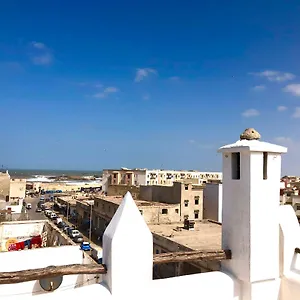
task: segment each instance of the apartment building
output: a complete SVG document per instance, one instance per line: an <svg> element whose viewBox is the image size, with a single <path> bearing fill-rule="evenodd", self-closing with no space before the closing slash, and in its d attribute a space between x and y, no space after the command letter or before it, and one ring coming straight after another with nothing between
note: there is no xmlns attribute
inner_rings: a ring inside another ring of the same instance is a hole
<svg viewBox="0 0 300 300"><path fill-rule="evenodd" d="M199 220L203 219L203 191L204 185L197 185L189 183L188 184L180 182L174 182L172 186L161 186L157 185L147 186L140 186L140 199L148 201L154 201L163 203L178 204L179 206L179 210L180 220L182 221L186 219L195 220Z"/></svg>
<svg viewBox="0 0 300 300"><path fill-rule="evenodd" d="M222 172L201 172L192 170L186 171L182 170L178 171L174 170L159 170L137 169L132 169L122 168L120 169L107 169L103 170L103 174L102 183L103 191L107 192L109 185L133 185L137 186L144 185L164 185L169 186L178 181L188 183L201 184L209 182L222 182Z"/></svg>
<svg viewBox="0 0 300 300"><path fill-rule="evenodd" d="M180 221L180 205L175 203L161 203L153 201L135 200L135 202L140 212L143 216L147 224L168 224L175 223ZM94 197L94 206L92 214L92 218L93 228L98 235L102 236L106 228L113 216L117 210L123 198L124 197L118 196L102 196L98 197Z"/></svg>
<svg viewBox="0 0 300 300"><path fill-rule="evenodd" d="M23 206L23 199L25 198L26 184L26 180L24 179L12 179L7 171L2 170L1 172L0 170L0 209L5 210L3 209L10 210L11 213L16 214L20 214Z"/></svg>

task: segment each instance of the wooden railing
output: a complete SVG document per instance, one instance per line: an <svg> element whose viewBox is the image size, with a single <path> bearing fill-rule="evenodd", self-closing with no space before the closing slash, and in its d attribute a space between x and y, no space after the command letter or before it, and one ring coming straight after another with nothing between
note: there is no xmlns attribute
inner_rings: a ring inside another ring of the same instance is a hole
<svg viewBox="0 0 300 300"><path fill-rule="evenodd" d="M96 265L92 264L72 264L74 265L51 266L44 268L26 270L11 272L6 272L0 273L0 284L11 284L24 282L43 279L44 278L51 278L59 276L69 275L90 274L105 274L107 270L106 266L100 264ZM154 255L153 260L153 265L168 263L176 263L181 262L186 263L194 261L220 261L224 260L231 259L231 250L209 250L207 251L196 251L176 252L166 253Z"/></svg>

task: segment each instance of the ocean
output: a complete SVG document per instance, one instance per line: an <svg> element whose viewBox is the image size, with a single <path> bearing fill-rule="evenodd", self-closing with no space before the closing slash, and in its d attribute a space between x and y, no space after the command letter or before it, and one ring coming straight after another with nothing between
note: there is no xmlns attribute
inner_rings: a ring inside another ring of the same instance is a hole
<svg viewBox="0 0 300 300"><path fill-rule="evenodd" d="M12 179L13 178L22 178L27 179L41 177L45 177L60 176L64 175L71 176L92 176L99 177L102 175L102 171L97 171L69 170L42 170L34 169L36 170L15 169L9 169L8 171Z"/></svg>

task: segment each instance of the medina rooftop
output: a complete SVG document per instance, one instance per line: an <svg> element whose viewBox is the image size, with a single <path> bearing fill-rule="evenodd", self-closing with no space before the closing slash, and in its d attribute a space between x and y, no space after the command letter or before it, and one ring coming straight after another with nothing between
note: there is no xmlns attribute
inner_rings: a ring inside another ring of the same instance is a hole
<svg viewBox="0 0 300 300"><path fill-rule="evenodd" d="M47 268L34 274L32 270L26 271L32 277L24 276L25 271L12 274L0 272L0 295L3 300L2 292L9 284L14 299L31 297L35 286L42 278L46 278L53 289L35 295L36 299L78 298L111 299L170 299L174 300L188 298L210 300L300 300L300 264L299 260L300 228L293 208L288 205L280 205L279 200L281 157L288 150L284 147L260 141L260 135L253 129L247 129L236 143L224 146L219 149L223 159L223 185L222 248L213 255L212 251L167 253L153 255L153 237L130 194L127 193L105 232L103 242L103 264L83 271L81 266L73 267L72 272L64 266L52 259L50 264L58 267ZM213 259L222 260L222 270L218 271L154 280L152 278L153 264L167 262L179 262L183 260L198 260ZM77 273L92 272L103 274L103 282L77 288L73 285L62 288L56 282L63 282L73 275ZM32 264L39 268L49 266L48 257L44 255L44 261L39 266ZM1 264L5 264L5 258L0 256ZM16 270L17 266L11 264L11 270ZM23 255L15 252L6 255ZM222 250L226 255L222 257Z"/></svg>

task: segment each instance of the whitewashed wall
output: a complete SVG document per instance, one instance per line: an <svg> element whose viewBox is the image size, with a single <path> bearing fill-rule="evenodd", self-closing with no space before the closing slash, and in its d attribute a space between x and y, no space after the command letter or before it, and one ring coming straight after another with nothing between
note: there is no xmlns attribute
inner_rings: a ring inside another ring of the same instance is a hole
<svg viewBox="0 0 300 300"><path fill-rule="evenodd" d="M205 187L203 193L203 218L206 219L210 219L214 220L218 222L222 222L222 184L218 184L208 183Z"/></svg>
<svg viewBox="0 0 300 300"><path fill-rule="evenodd" d="M6 244L8 240L12 240L21 241L25 240L33 236L40 235L43 231L44 226L46 221L42 221L38 220L39 221L23 221L9 222L5 222L0 224L0 242L1 240L0 248L1 246L0 251L7 251L7 247Z"/></svg>
<svg viewBox="0 0 300 300"><path fill-rule="evenodd" d="M5 272L41 268L53 265L52 266L70 264L82 264L84 260L82 252L79 248L79 246L62 246L60 247L35 249L12 252L4 252L0 253L0 272ZM42 290L38 281L30 281L11 285L10 284L0 285L0 299L6 296L12 297L23 296L29 296L49 293ZM88 277L85 275L71 275L63 277L63 281L59 289L60 291L72 289L76 286L80 286L88 283ZM50 294L54 295L55 292Z"/></svg>

